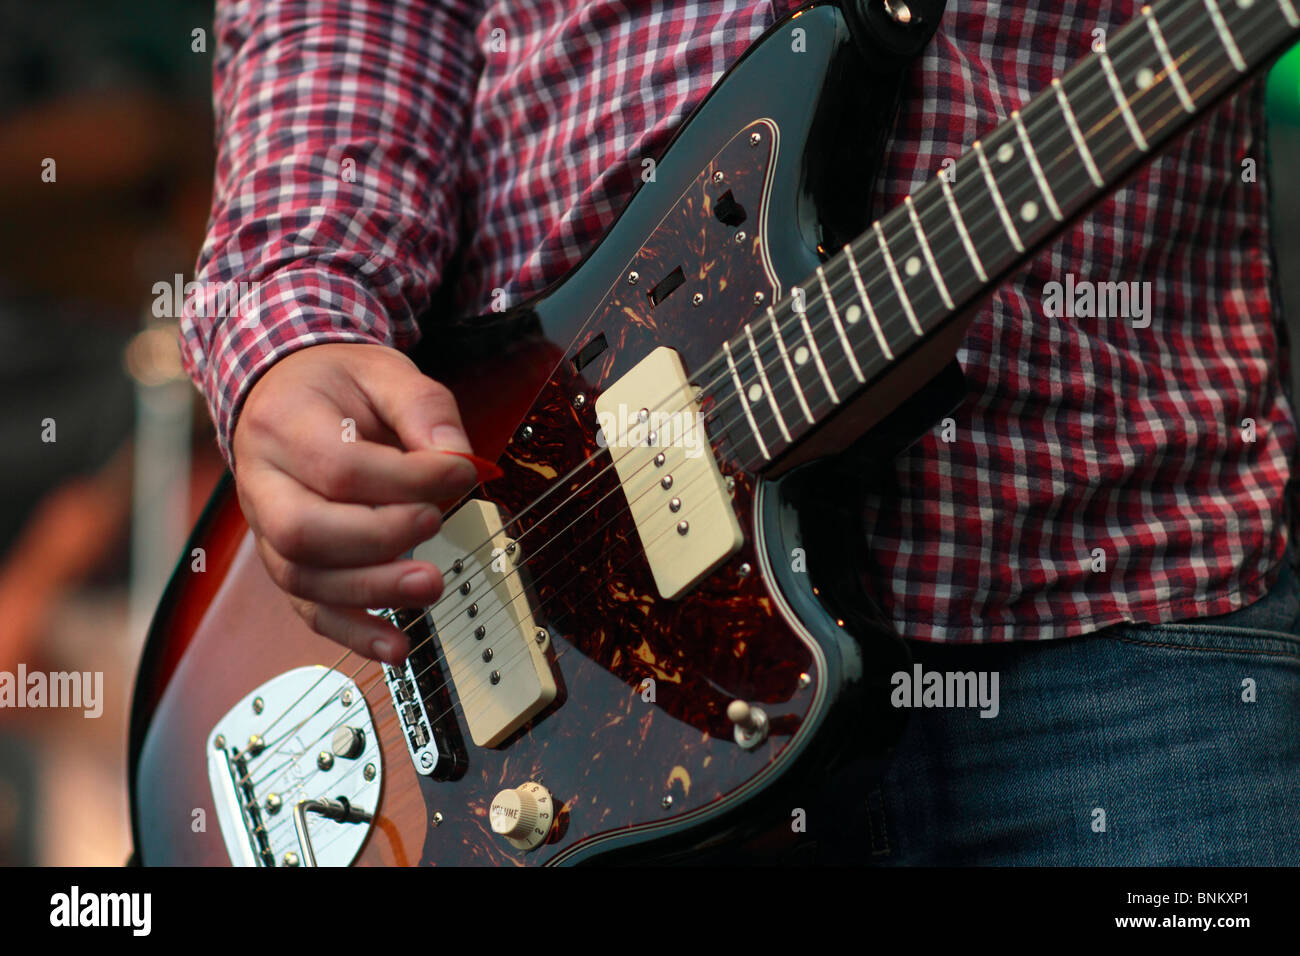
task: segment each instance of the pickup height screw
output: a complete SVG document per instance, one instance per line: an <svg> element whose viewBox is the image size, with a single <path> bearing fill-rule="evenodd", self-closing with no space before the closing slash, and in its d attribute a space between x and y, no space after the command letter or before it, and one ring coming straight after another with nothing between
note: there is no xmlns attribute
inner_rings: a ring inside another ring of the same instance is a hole
<svg viewBox="0 0 1300 956"><path fill-rule="evenodd" d="M756 305L761 305L765 301L765 297L764 293L760 291L755 293L753 299L753 303Z"/></svg>
<svg viewBox="0 0 1300 956"><path fill-rule="evenodd" d="M375 779L377 772L375 765L371 762L370 764L366 764L363 770L363 775L366 781L372 781Z"/></svg>
<svg viewBox="0 0 1300 956"><path fill-rule="evenodd" d="M434 827L440 826L443 822L444 818L440 811L435 811L432 817L431 822Z"/></svg>
<svg viewBox="0 0 1300 956"><path fill-rule="evenodd" d="M431 770L434 765L434 761L433 756L427 751L423 751L419 757L419 763L422 770ZM435 814L435 825L441 822L441 814Z"/></svg>
<svg viewBox="0 0 1300 956"><path fill-rule="evenodd" d="M678 534L684 536L689 532L689 522L685 520L681 520L676 526Z"/></svg>
<svg viewBox="0 0 1300 956"><path fill-rule="evenodd" d="M255 714L261 714L264 709L264 700L261 696L254 698L252 703L252 707Z"/></svg>
<svg viewBox="0 0 1300 956"><path fill-rule="evenodd" d="M460 573L463 569L464 565L462 559L458 558L452 562L452 569L453 573Z"/></svg>
<svg viewBox="0 0 1300 956"><path fill-rule="evenodd" d="M760 132L755 132L750 134L749 139L749 145L752 147L758 146L762 139Z"/></svg>
<svg viewBox="0 0 1300 956"><path fill-rule="evenodd" d="M653 460L654 465L657 467L662 467L666 460L666 456L662 453L657 454Z"/></svg>
<svg viewBox="0 0 1300 956"><path fill-rule="evenodd" d="M729 494L734 494L736 485L735 478L730 476L726 478L726 487Z"/></svg>
<svg viewBox="0 0 1300 956"><path fill-rule="evenodd" d="M480 640L484 638L486 631L484 626L481 625L475 628L474 635L475 639Z"/></svg>
<svg viewBox="0 0 1300 956"><path fill-rule="evenodd" d="M477 616L478 612L478 607L477 603L474 603L468 608L467 613L468 617L473 618Z"/></svg>
<svg viewBox="0 0 1300 956"><path fill-rule="evenodd" d="M535 632L535 642L540 645L545 643L548 637L548 633L544 628L538 627Z"/></svg>
<svg viewBox="0 0 1300 956"><path fill-rule="evenodd" d="M297 853L290 851L285 853L283 860L283 865L287 867L298 867L300 863Z"/></svg>
<svg viewBox="0 0 1300 956"><path fill-rule="evenodd" d="M342 691L341 698L340 697L342 706L347 707L351 706L353 699L352 693L350 689Z"/></svg>
<svg viewBox="0 0 1300 956"><path fill-rule="evenodd" d="M627 277L627 281L629 285L635 285L639 280L639 273L635 271L630 271Z"/></svg>
<svg viewBox="0 0 1300 956"><path fill-rule="evenodd" d="M214 745L215 749L222 750L226 748L226 740L224 735L217 735L214 741Z"/></svg>
<svg viewBox="0 0 1300 956"><path fill-rule="evenodd" d="M491 684L494 685L499 684L501 677L499 670L495 670L491 672L490 679Z"/></svg>
<svg viewBox="0 0 1300 956"><path fill-rule="evenodd" d="M530 425L525 425L520 431L520 436L524 441L528 441L533 438L535 433L533 427Z"/></svg>
<svg viewBox="0 0 1300 956"><path fill-rule="evenodd" d="M734 241L738 243L743 243L747 237L745 232L743 230L736 233Z"/></svg>
<svg viewBox="0 0 1300 956"><path fill-rule="evenodd" d="M582 409L586 403L586 398L584 394L580 393L575 395L573 400L573 404L576 409Z"/></svg>
<svg viewBox="0 0 1300 956"><path fill-rule="evenodd" d="M693 306L698 306L702 304L704 298L703 294L698 292L693 295L692 300Z"/></svg>
<svg viewBox="0 0 1300 956"><path fill-rule="evenodd" d="M469 595L472 586L470 581L466 581L461 585L459 590L462 595Z"/></svg>
<svg viewBox="0 0 1300 956"><path fill-rule="evenodd" d="M327 771L331 769L334 763L334 755L328 751L321 751L318 756L317 760L317 764L320 770Z"/></svg>
<svg viewBox="0 0 1300 956"><path fill-rule="evenodd" d="M671 512L676 513L681 509L682 503L680 498L674 496L669 503L669 508Z"/></svg>
<svg viewBox="0 0 1300 956"><path fill-rule="evenodd" d="M716 171L713 175L713 181L715 184L719 184L723 182L725 177L723 171Z"/></svg>
<svg viewBox="0 0 1300 956"><path fill-rule="evenodd" d="M664 796L661 801L661 804L664 809L668 809L672 807L673 803L673 798L670 794Z"/></svg>
<svg viewBox="0 0 1300 956"><path fill-rule="evenodd" d="M671 474L665 476L661 479L660 483L663 489L667 490L671 488L673 484L673 478Z"/></svg>
<svg viewBox="0 0 1300 956"><path fill-rule="evenodd" d="M517 549L517 544L513 540L506 545L505 550L506 554L510 555L514 555Z"/></svg>

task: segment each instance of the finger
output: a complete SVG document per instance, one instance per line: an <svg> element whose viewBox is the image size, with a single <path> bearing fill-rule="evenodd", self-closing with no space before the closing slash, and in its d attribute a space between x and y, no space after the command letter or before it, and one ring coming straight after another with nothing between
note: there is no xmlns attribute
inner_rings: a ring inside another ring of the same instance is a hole
<svg viewBox="0 0 1300 956"><path fill-rule="evenodd" d="M428 562L406 560L368 567L350 568L321 568L302 565L286 559L262 539L257 542L259 553L273 581L285 592L305 600L328 603L335 606L356 608L425 607L435 602L443 592L443 578L438 569Z"/></svg>
<svg viewBox="0 0 1300 956"><path fill-rule="evenodd" d="M284 426L278 440L265 444L265 459L330 501L374 504L452 501L469 490L478 479L474 463L427 448L407 452L357 434L354 427L333 418L337 412L315 407Z"/></svg>
<svg viewBox="0 0 1300 956"><path fill-rule="evenodd" d="M409 652L410 643L407 635L385 620L361 611L316 603L289 596L290 603L311 630L354 651L364 657L392 664L400 664Z"/></svg>
<svg viewBox="0 0 1300 956"><path fill-rule="evenodd" d="M287 560L316 567L358 567L382 563L393 559L434 536L441 527L441 511L429 504L400 504L375 507L328 501L272 467L247 468L239 485L241 505L256 535L267 540Z"/></svg>
<svg viewBox="0 0 1300 956"><path fill-rule="evenodd" d="M395 363L392 374L369 378L359 383L371 404L385 424L395 432L407 449L440 449L462 453L472 453L454 397L446 387L422 374L414 363Z"/></svg>

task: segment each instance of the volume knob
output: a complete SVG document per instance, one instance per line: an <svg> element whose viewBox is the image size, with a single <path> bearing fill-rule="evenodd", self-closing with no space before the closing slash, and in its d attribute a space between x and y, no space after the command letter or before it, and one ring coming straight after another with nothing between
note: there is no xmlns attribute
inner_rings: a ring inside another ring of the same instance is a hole
<svg viewBox="0 0 1300 956"><path fill-rule="evenodd" d="M492 801L489 812L489 819L492 830L505 838L517 849L532 850L546 840L554 820L554 810L552 798L548 790L540 784L531 781L517 787L501 791Z"/></svg>

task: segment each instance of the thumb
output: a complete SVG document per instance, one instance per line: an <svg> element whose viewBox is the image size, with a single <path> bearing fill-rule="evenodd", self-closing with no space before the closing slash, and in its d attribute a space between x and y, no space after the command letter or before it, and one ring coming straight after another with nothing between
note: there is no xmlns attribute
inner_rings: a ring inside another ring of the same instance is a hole
<svg viewBox="0 0 1300 956"><path fill-rule="evenodd" d="M408 360L379 369L362 384L369 400L383 421L398 437L407 450L433 449L468 454L472 453L454 397L449 389L420 372L415 365Z"/></svg>

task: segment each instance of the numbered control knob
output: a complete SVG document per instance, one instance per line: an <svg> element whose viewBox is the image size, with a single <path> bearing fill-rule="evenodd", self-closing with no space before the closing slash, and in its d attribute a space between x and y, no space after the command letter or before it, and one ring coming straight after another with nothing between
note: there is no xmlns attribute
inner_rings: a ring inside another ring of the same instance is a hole
<svg viewBox="0 0 1300 956"><path fill-rule="evenodd" d="M540 784L531 781L520 786L502 791L496 795L490 806L489 817L492 831L506 838L516 849L531 850L545 841L554 821L554 805L549 791Z"/></svg>

